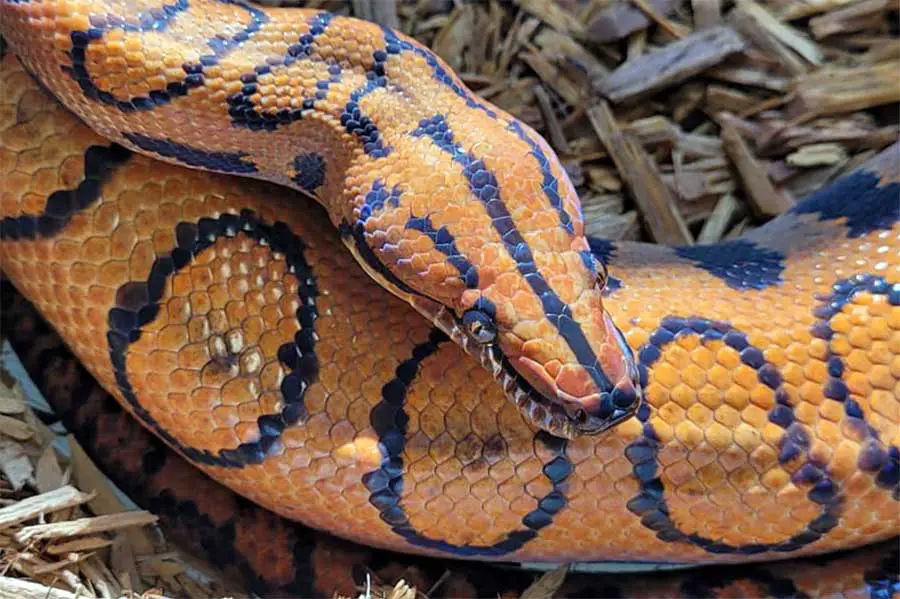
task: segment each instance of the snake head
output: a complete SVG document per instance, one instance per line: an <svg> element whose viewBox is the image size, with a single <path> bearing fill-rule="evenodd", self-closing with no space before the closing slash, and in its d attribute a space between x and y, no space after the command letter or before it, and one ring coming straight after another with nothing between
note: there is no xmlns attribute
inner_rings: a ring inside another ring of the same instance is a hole
<svg viewBox="0 0 900 599"><path fill-rule="evenodd" d="M602 304L607 269L593 257L583 231L583 222L577 195L555 154L538 135L514 119L504 126L484 121L476 128L451 128L448 117L439 115L419 121L410 136L394 147L406 169L371 184L357 195L353 226L346 228L345 239L370 274L425 315L470 355L476 358L493 376L527 420L553 434L569 438L604 431L636 412L642 393L632 351ZM463 142L473 131L479 138Z"/></svg>
<svg viewBox="0 0 900 599"><path fill-rule="evenodd" d="M532 293L514 294L510 300L494 302L480 294L470 307L461 311L440 313L432 320L470 355L474 357L490 372L509 398L532 424L555 435L568 438L601 433L631 416L637 409L641 396L641 387L633 353L621 332L603 308L600 298L605 278L600 274L596 284L571 303L558 302Z"/></svg>

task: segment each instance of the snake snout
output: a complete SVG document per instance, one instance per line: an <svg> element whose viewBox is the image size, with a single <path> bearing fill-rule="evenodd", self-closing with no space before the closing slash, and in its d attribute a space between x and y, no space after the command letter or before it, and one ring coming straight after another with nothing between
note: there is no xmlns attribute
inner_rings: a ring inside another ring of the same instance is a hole
<svg viewBox="0 0 900 599"><path fill-rule="evenodd" d="M583 347L575 351L576 360L560 365L558 360L539 361L524 355L510 359L510 365L516 369L521 384L528 384L531 398L542 407L523 410L538 425L552 433L567 437L598 434L631 416L639 406L642 394L639 374L631 348L606 312L599 320L605 330L605 340L589 348Z"/></svg>

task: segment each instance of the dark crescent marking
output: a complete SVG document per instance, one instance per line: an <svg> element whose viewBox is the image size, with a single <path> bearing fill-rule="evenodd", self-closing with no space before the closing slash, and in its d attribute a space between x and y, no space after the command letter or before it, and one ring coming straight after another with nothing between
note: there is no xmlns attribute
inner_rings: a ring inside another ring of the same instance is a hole
<svg viewBox="0 0 900 599"><path fill-rule="evenodd" d="M257 166L251 162L247 162L243 159L249 154L241 151L235 152L211 152L196 148L167 139L157 139L139 133L123 132L123 136L136 146L145 151L154 153L160 156L173 159L184 165L225 173L236 174L245 174L259 172Z"/></svg>
<svg viewBox="0 0 900 599"><path fill-rule="evenodd" d="M538 507L522 518L524 529L507 533L506 538L490 546L452 545L444 541L427 538L417 531L409 520L402 505L404 478L403 452L405 448L408 418L404 410L407 391L418 374L421 363L438 351L440 345L450 340L442 331L433 327L427 341L416 346L412 351L412 356L397 367L394 378L382 388L382 400L371 411L371 423L377 433L384 458L380 468L364 475L362 480L370 492L369 502L377 509L382 520L391 527L392 531L413 545L461 556L500 556L516 551L537 536L540 530L552 523L553 518L566 504L566 481L575 468L566 455L567 440L554 437L542 431L535 435L535 442L540 442L552 449L556 456L543 466L543 474L552 484L552 490L538 501Z"/></svg>

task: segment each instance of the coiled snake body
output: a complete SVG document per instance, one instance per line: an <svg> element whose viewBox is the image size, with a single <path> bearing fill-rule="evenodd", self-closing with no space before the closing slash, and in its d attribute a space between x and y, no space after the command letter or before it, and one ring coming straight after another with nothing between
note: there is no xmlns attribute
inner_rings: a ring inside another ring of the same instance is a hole
<svg viewBox="0 0 900 599"><path fill-rule="evenodd" d="M146 427L211 477L256 503L285 517L366 545L422 554L502 561L622 560L697 563L757 561L856 547L897 536L900 493L900 281L897 147L740 240L685 248L587 240L573 189L551 149L535 132L472 95L437 57L407 38L370 24L310 11L259 8L237 2L180 0L174 3L4 2L0 30L24 68L97 133L80 124L36 87L10 54L3 60L2 170L5 181L0 209L3 271L57 330L92 375ZM325 214L285 185L316 196ZM145 458L146 475L164 466Z"/></svg>

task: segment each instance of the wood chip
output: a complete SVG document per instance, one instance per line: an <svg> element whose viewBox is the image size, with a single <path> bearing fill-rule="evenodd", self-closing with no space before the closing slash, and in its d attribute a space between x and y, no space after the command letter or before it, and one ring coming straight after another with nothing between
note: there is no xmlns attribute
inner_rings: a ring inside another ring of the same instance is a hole
<svg viewBox="0 0 900 599"><path fill-rule="evenodd" d="M736 112L741 112L758 104L758 98L735 88L713 84L708 86L706 90L705 107L709 114L713 115L719 112L729 110Z"/></svg>
<svg viewBox="0 0 900 599"><path fill-rule="evenodd" d="M110 482L97 467L77 442L72 434L66 437L72 456L72 468L73 480L79 488L87 488L96 491L96 496L90 501L89 506L95 514L110 514L125 513L129 508L123 505L113 488ZM121 532L127 537L135 553L142 554L151 554L154 550L154 542L146 530L142 528L131 528Z"/></svg>
<svg viewBox="0 0 900 599"><path fill-rule="evenodd" d="M107 547L112 545L114 541L98 536L93 537L87 537L48 544L45 550L49 555L64 555L74 552L87 552Z"/></svg>
<svg viewBox="0 0 900 599"><path fill-rule="evenodd" d="M794 202L784 194L777 191L764 169L755 158L746 142L731 122L722 122L722 139L725 151L736 167L743 181L752 204L760 214L772 216L780 214L793 206Z"/></svg>
<svg viewBox="0 0 900 599"><path fill-rule="evenodd" d="M806 110L822 115L837 114L863 110L886 104L900 102L900 63L890 62L869 66L863 66L855 68L830 68L798 78L796 82L796 90L797 102Z"/></svg>
<svg viewBox="0 0 900 599"><path fill-rule="evenodd" d="M544 120L547 136L555 148L564 154L568 154L570 150L568 146L568 142L554 110L549 95L540 85L536 85L533 89L536 98Z"/></svg>
<svg viewBox="0 0 900 599"><path fill-rule="evenodd" d="M81 492L73 486L67 485L57 489L23 499L15 504L0 509L0 529L9 527L38 517L44 514L61 510L83 504L91 500L95 495Z"/></svg>
<svg viewBox="0 0 900 599"><path fill-rule="evenodd" d="M545 573L521 593L521 599L553 599L564 581L568 572L569 564L565 563Z"/></svg>
<svg viewBox="0 0 900 599"><path fill-rule="evenodd" d="M764 7L753 0L738 0L738 9L751 17L771 34L777 40L804 58L813 65L821 65L825 59L822 49L807 36L797 29L781 21Z"/></svg>
<svg viewBox="0 0 900 599"><path fill-rule="evenodd" d="M25 411L25 399L21 384L17 383L12 386L8 386L0 382L0 414L14 415L21 414Z"/></svg>
<svg viewBox="0 0 900 599"><path fill-rule="evenodd" d="M797 167L828 166L834 165L842 162L847 159L847 154L845 150L841 145L832 143L825 143L805 146L787 156L786 160L789 165Z"/></svg>
<svg viewBox="0 0 900 599"><path fill-rule="evenodd" d="M14 537L17 542L26 543L32 540L43 540L85 535L138 526L143 526L155 523L159 519L154 515L145 511L133 511L52 523L27 526L15 533Z"/></svg>
<svg viewBox="0 0 900 599"><path fill-rule="evenodd" d="M400 23L397 11L396 0L352 0L353 14L358 17L378 24L388 28L399 29Z"/></svg>
<svg viewBox="0 0 900 599"><path fill-rule="evenodd" d="M722 20L721 0L691 0L695 28L699 30L708 29L720 24Z"/></svg>
<svg viewBox="0 0 900 599"><path fill-rule="evenodd" d="M683 26L678 25L667 18L662 14L647 0L631 0L632 4L638 7L643 12L657 25L668 34L675 39L683 39L689 33L689 29Z"/></svg>
<svg viewBox="0 0 900 599"><path fill-rule="evenodd" d="M809 16L853 4L859 0L803 0L802 2L794 0L787 0L783 5L783 7L777 14L778 19L784 21L794 21Z"/></svg>
<svg viewBox="0 0 900 599"><path fill-rule="evenodd" d="M622 187L622 181L611 168L597 166L587 168L586 171L590 184L593 189L607 191L620 191Z"/></svg>
<svg viewBox="0 0 900 599"><path fill-rule="evenodd" d="M57 458L56 452L52 445L48 445L38 460L36 467L36 478L38 490L42 493L52 491L61 487L66 484L67 476L64 474Z"/></svg>
<svg viewBox="0 0 900 599"><path fill-rule="evenodd" d="M864 0L864 1L831 11L823 15L811 18L809 24L813 37L820 39L837 34L877 27L884 12L897 9L896 3L888 0Z"/></svg>
<svg viewBox="0 0 900 599"><path fill-rule="evenodd" d="M595 88L606 97L615 103L623 102L654 93L680 82L718 64L728 56L745 48L744 42L734 30L725 26L719 26L697 32L679 41L624 64L607 77L594 81Z"/></svg>
<svg viewBox="0 0 900 599"><path fill-rule="evenodd" d="M0 414L0 433L10 438L22 441L27 440L33 436L33 431L24 421L12 417Z"/></svg>
<svg viewBox="0 0 900 599"><path fill-rule="evenodd" d="M676 245L692 244L693 240L687 227L675 208L675 203L658 170L652 159L635 139L625 136L618 127L607 103L603 102L588 110L589 119L595 131L612 157L621 176L628 183L630 190L641 209L651 235L657 242Z"/></svg>
<svg viewBox="0 0 900 599"><path fill-rule="evenodd" d="M535 35L533 44L552 60L568 62L578 69L584 72L588 79L609 75L610 69L593 54L575 40L552 29L544 29Z"/></svg>
<svg viewBox="0 0 900 599"><path fill-rule="evenodd" d="M567 33L574 37L584 39L586 32L584 25L573 15L561 7L553 0L514 0L522 8L560 32Z"/></svg>
<svg viewBox="0 0 900 599"><path fill-rule="evenodd" d="M697 238L697 244L711 244L720 241L723 237L734 218L740 212L741 208L740 204L732 194L726 194L720 198L712 212L707 219L702 228Z"/></svg>
<svg viewBox="0 0 900 599"><path fill-rule="evenodd" d="M9 442L5 443L0 443L0 469L8 481L13 490L18 491L22 490L27 484L34 484L34 465L22 445L14 442Z"/></svg>
<svg viewBox="0 0 900 599"><path fill-rule="evenodd" d="M616 41L623 39L637 31L643 30L651 25L651 21L647 14L629 1L618 0L605 7L590 18L586 27L588 39L595 43L604 43ZM656 10L658 14L669 15L676 5L676 0L649 0L649 4Z"/></svg>
<svg viewBox="0 0 900 599"><path fill-rule="evenodd" d="M20 579L0 576L0 599L83 599L84 595L79 596L71 592L55 588L50 588L41 584Z"/></svg>
<svg viewBox="0 0 900 599"><path fill-rule="evenodd" d="M760 50L768 54L793 75L800 75L808 72L807 65L784 45L780 41L767 25L767 23L759 19L759 13L753 13L748 9L752 6L741 2L738 7L729 14L729 22L747 39Z"/></svg>
<svg viewBox="0 0 900 599"><path fill-rule="evenodd" d="M704 74L710 77L719 80L742 85L757 87L778 92L784 92L788 90L789 86L789 81L787 78L778 76L760 68L725 66L719 66L709 70Z"/></svg>
<svg viewBox="0 0 900 599"><path fill-rule="evenodd" d="M575 83L569 79L552 63L535 48L521 54L520 58L528 64L548 86L556 91L570 105L579 105L583 100L583 90Z"/></svg>

